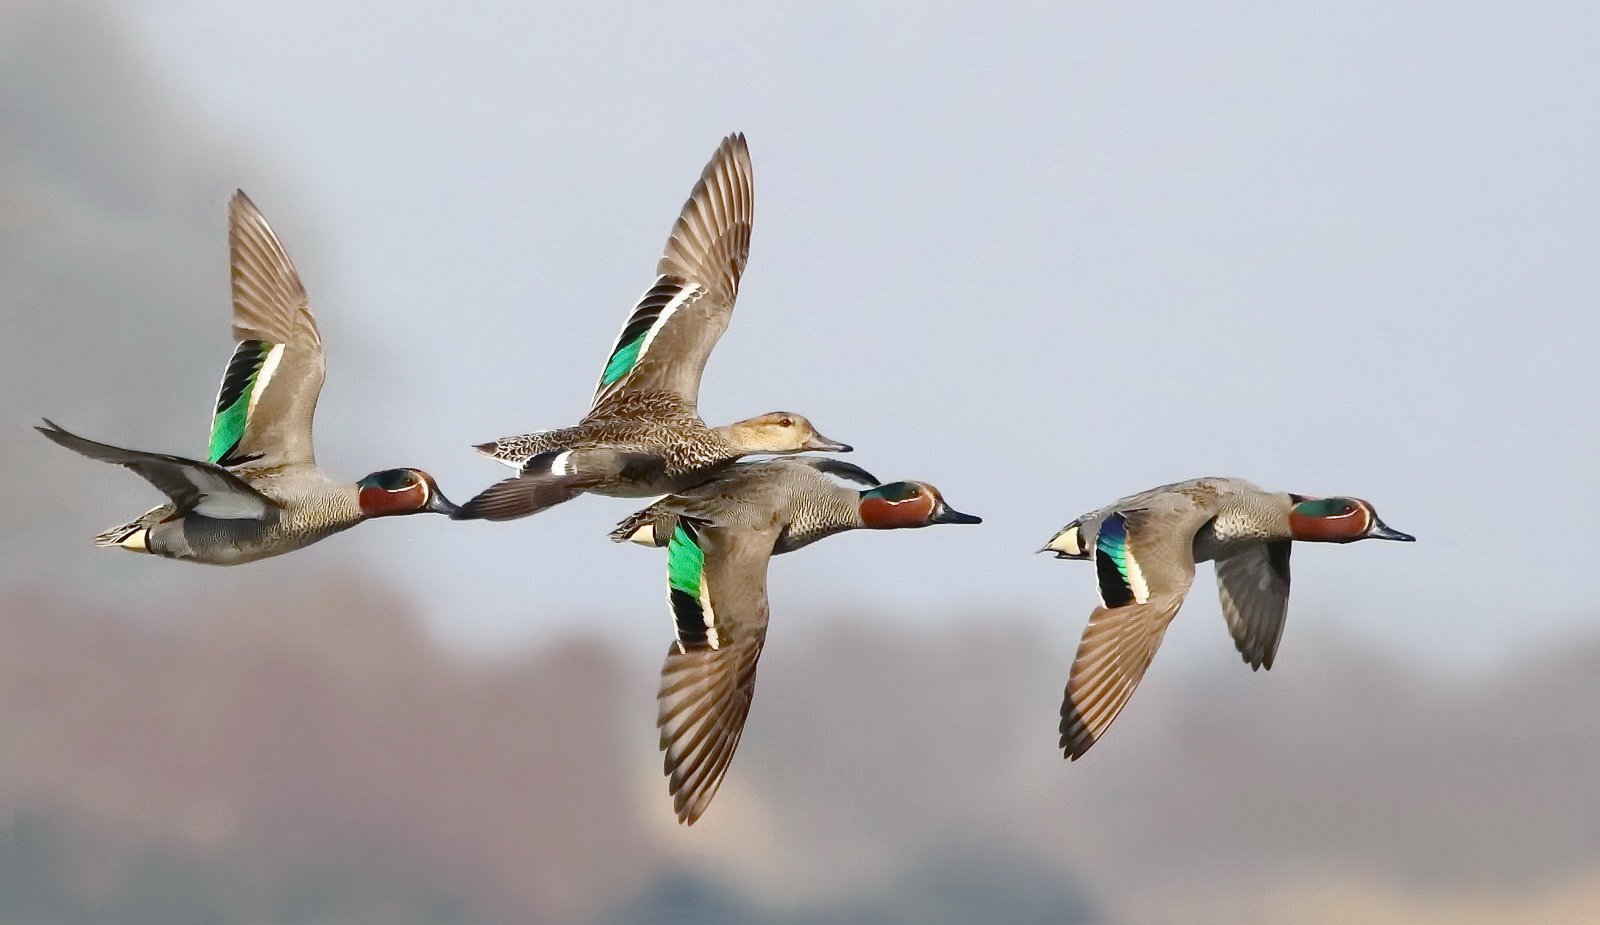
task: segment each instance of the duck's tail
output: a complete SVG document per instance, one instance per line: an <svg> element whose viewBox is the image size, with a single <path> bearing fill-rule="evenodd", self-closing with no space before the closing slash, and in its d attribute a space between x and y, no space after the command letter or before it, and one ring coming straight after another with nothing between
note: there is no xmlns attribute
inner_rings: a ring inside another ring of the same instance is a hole
<svg viewBox="0 0 1600 925"><path fill-rule="evenodd" d="M148 543L149 535L149 528L144 519L140 519L108 530L96 536L94 544L98 547L119 547L138 552L150 552Z"/></svg>
<svg viewBox="0 0 1600 925"><path fill-rule="evenodd" d="M1079 559L1091 559L1092 551L1081 532L1083 518L1079 518L1061 529L1039 552L1054 552L1058 558Z"/></svg>
<svg viewBox="0 0 1600 925"><path fill-rule="evenodd" d="M673 512L661 509L658 505L653 505L631 515L620 523L608 536L615 543L632 542L647 546L666 546L677 518Z"/></svg>
<svg viewBox="0 0 1600 925"><path fill-rule="evenodd" d="M480 455L516 469L521 469L530 457L549 449L549 441L543 431L516 436L501 438L472 446Z"/></svg>

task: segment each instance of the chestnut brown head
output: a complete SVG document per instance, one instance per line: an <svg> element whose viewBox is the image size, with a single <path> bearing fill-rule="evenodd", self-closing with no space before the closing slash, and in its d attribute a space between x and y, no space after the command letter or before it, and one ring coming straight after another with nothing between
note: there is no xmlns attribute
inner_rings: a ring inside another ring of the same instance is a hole
<svg viewBox="0 0 1600 925"><path fill-rule="evenodd" d="M911 528L943 523L962 524L982 523L981 518L956 511L948 506L936 488L930 484L912 481L901 481L878 486L861 492L860 515L867 528L880 529Z"/></svg>
<svg viewBox="0 0 1600 925"><path fill-rule="evenodd" d="M361 512L368 518L426 512L449 514L456 510L456 506L444 497L431 476L420 470L409 468L398 468L371 473L358 482L358 495Z"/></svg>
<svg viewBox="0 0 1600 925"><path fill-rule="evenodd" d="M1313 498L1291 495L1293 503L1289 517L1292 539L1317 542L1347 543L1369 538L1410 542L1416 540L1413 536L1391 529L1379 519L1371 504L1361 499L1345 497Z"/></svg>

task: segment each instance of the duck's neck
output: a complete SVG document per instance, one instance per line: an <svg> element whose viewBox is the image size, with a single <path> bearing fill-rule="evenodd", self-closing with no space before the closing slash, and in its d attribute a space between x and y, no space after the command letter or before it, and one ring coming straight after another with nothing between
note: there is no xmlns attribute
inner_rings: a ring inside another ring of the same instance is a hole
<svg viewBox="0 0 1600 925"><path fill-rule="evenodd" d="M847 488L840 491L806 497L792 508L790 524L785 528L775 550L776 553L789 552L834 534L868 526L860 515L860 496L854 491Z"/></svg>
<svg viewBox="0 0 1600 925"><path fill-rule="evenodd" d="M1224 505L1214 518L1197 532L1194 542L1195 561L1206 561L1226 556L1243 546L1284 539L1292 538L1287 507L1270 495L1241 497Z"/></svg>
<svg viewBox="0 0 1600 925"><path fill-rule="evenodd" d="M737 424L731 424L710 428L717 439L732 450L741 454L756 452L748 447Z"/></svg>

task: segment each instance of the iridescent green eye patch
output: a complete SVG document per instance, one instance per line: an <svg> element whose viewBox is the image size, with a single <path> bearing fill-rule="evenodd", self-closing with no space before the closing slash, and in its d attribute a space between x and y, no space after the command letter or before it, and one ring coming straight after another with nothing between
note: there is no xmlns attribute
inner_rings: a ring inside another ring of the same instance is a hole
<svg viewBox="0 0 1600 925"><path fill-rule="evenodd" d="M1316 517L1336 517L1349 513L1353 507L1347 498L1327 498L1304 501L1295 506L1295 511L1305 516Z"/></svg>

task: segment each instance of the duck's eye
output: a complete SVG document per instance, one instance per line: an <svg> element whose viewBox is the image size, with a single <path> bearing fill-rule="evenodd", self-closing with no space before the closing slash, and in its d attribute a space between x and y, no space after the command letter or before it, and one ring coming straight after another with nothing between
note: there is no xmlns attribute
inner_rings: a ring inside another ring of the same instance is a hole
<svg viewBox="0 0 1600 925"><path fill-rule="evenodd" d="M395 492L406 490L416 484L416 478L414 474L406 470L390 470L380 482L381 487L388 491Z"/></svg>
<svg viewBox="0 0 1600 925"><path fill-rule="evenodd" d="M793 426L793 420L788 417L784 417L778 422L780 427L788 428Z"/></svg>

